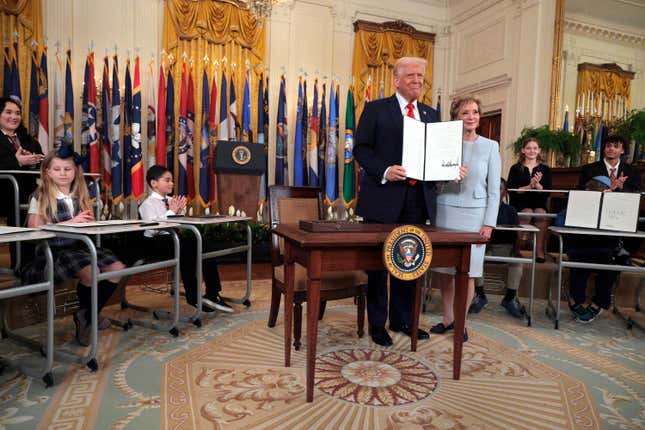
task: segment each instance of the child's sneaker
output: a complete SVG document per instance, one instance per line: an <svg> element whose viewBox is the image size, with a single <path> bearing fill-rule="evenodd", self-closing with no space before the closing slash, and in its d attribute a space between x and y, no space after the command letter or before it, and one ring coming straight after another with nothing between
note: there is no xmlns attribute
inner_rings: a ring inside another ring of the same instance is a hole
<svg viewBox="0 0 645 430"><path fill-rule="evenodd" d="M587 308L588 311L594 315L594 319L595 318L600 315L603 311L603 308L594 306L593 305L589 305Z"/></svg>
<svg viewBox="0 0 645 430"><path fill-rule="evenodd" d="M571 309L576 321L584 324L592 322L595 319L596 315L589 310L589 307L585 307L580 304L576 304L571 307Z"/></svg>
<svg viewBox="0 0 645 430"><path fill-rule="evenodd" d="M202 300L203 305L211 308L212 309L217 310L228 313L233 313L234 309L218 294L211 298L204 296Z"/></svg>

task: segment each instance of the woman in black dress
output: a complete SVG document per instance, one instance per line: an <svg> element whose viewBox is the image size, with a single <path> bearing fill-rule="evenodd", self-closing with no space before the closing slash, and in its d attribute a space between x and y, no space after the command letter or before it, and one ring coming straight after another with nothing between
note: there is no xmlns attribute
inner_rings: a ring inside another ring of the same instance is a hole
<svg viewBox="0 0 645 430"><path fill-rule="evenodd" d="M20 170L38 172L37 168L43 156L40 145L31 137L26 129L22 124L22 114L21 107L18 101L8 97L0 97L0 170L9 171L15 171ZM0 189L4 198L10 204L3 204L0 216L9 216L8 225L19 225L19 220L14 220L13 189L9 183L3 180L0 184ZM19 175L15 175L19 185L20 197L20 203L26 203L30 195L36 188L37 175Z"/></svg>
<svg viewBox="0 0 645 430"><path fill-rule="evenodd" d="M22 108L18 100L8 97L0 97L0 171L22 171L36 173L38 165L43 157L41 147L29 134L27 130L22 124ZM21 216L16 219L14 199L14 187L7 179L1 179L0 184L0 194L3 198L3 203L0 207L0 217L6 217L8 226L17 226L23 224L25 211L20 211ZM14 174L19 190L19 203L27 203L29 196L37 188L37 174ZM12 243L10 247L11 262L12 266L16 263L16 246Z"/></svg>
<svg viewBox="0 0 645 430"><path fill-rule="evenodd" d="M527 138L523 143L518 162L511 167L508 177L508 188L523 190L550 190L552 186L552 176L550 167L543 163L540 154L540 144L536 138ZM550 193L544 192L510 192L510 203L519 212L542 214L547 213L547 201ZM532 222L539 230L537 237L536 262L544 262L546 232L549 222L547 217L521 217L519 222L527 224Z"/></svg>

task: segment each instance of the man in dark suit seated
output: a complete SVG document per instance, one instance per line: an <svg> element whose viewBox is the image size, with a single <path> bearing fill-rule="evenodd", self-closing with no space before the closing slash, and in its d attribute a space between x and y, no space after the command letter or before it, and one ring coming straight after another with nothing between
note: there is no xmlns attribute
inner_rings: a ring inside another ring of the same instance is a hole
<svg viewBox="0 0 645 430"><path fill-rule="evenodd" d="M611 135L604 139L602 146L603 159L597 162L588 164L583 166L581 174L579 178L578 189L584 190L587 183L593 178L597 176L606 176L610 178L611 184L610 190L618 192L641 192L641 181L638 168L632 166L621 160L622 156L627 153L629 149L627 141L624 137L617 135Z"/></svg>
<svg viewBox="0 0 645 430"><path fill-rule="evenodd" d="M426 65L426 60L414 57L402 57L395 64L393 82L397 92L390 97L367 103L360 119L356 133L353 153L361 168L360 177L360 191L357 204L357 214L363 217L365 222L382 223L425 224L428 219L434 222L436 203L435 186L434 182L407 180L405 169L401 166L403 141L403 115L409 116L424 122L440 122L440 117L434 109L417 101L423 91ZM368 287L367 306L370 335L375 343L385 346L392 345L392 340L385 328L388 312L387 271L368 271ZM391 330L411 336L414 281L403 281L391 276L390 284L389 317ZM418 329L418 339L429 339L428 332Z"/></svg>

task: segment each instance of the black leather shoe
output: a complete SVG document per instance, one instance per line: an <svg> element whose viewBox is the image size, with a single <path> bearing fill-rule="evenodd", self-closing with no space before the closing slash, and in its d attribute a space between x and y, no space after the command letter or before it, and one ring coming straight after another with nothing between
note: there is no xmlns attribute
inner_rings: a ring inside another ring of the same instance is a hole
<svg viewBox="0 0 645 430"><path fill-rule="evenodd" d="M377 344L383 346L391 346L393 343L392 339L387 331L384 327L370 327L370 334L373 341Z"/></svg>
<svg viewBox="0 0 645 430"><path fill-rule="evenodd" d="M390 330L394 332L401 332L410 337L411 337L412 331L412 327L406 324L403 324L399 326L394 325L390 324ZM427 339L429 338L429 334L425 331L419 328L417 330L417 338L420 340Z"/></svg>
<svg viewBox="0 0 645 430"><path fill-rule="evenodd" d="M439 323L431 327L430 332L433 333L438 334L442 334L449 330L455 329L454 328L454 322L446 326L442 323Z"/></svg>

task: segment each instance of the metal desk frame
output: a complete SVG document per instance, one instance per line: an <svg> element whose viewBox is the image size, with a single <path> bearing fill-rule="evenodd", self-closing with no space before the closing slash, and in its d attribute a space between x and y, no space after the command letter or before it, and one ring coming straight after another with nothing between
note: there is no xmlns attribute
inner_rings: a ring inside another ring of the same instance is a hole
<svg viewBox="0 0 645 430"><path fill-rule="evenodd" d="M177 327L179 316L179 240L175 229L179 224L161 222L152 224L141 223L134 226L130 224L126 230L123 225L92 227L71 227L60 224L47 225L40 227L44 230L49 231L60 237L78 240L84 243L90 252L91 260L91 341L89 354L80 357L74 351L57 351L56 355L63 360L87 365L93 372L99 368L96 358L98 350L98 321L97 298L98 282L106 279L131 275L161 268L174 267L174 291L173 316L169 331L175 337L179 335ZM174 258L158 262L150 263L111 272L98 273L97 260L97 251L95 245L89 236L99 236L107 234L120 234L146 230L153 229L165 230L172 234L174 243ZM129 321L122 326L126 330L133 324L166 331L167 327L145 321Z"/></svg>
<svg viewBox="0 0 645 430"><path fill-rule="evenodd" d="M556 303L555 308L552 301L552 293L550 284L548 290L547 316L554 318L555 324L555 329L559 329L559 323L562 283L562 268L574 268L602 270L608 270L622 272L645 273L645 267L603 264L568 261L563 261L563 236L566 234L585 235L602 236L617 236L625 238L629 237L645 239L645 232L639 231L635 233L601 230L561 227L550 226L549 231L558 237L559 241L558 271L557 292Z"/></svg>
<svg viewBox="0 0 645 430"><path fill-rule="evenodd" d="M20 213L20 209L28 209L28 204L21 205L19 202L19 185L14 175L18 174L27 175L36 175L40 176L40 171L38 170L31 171L13 170L0 170L0 180L8 180L12 185L14 193L13 199L14 203L14 216L17 223L16 227L20 227L19 223ZM97 195L97 203L95 206L95 217L98 221L100 217L100 208L98 202L100 198L100 187L98 181L94 181ZM16 242L16 256L15 269L18 270L21 263L21 249L20 242ZM85 173L84 176L91 177L96 177L101 175L99 174Z"/></svg>
<svg viewBox="0 0 645 430"><path fill-rule="evenodd" d="M188 216L184 217L171 217L169 221L178 225L175 229L191 231L196 237L196 272L200 290L197 295L196 311L193 315L186 317L180 317L181 322L192 322L196 327L201 327L202 323L201 318L210 315L202 313L202 302L201 285L203 281L202 264L204 260L215 258L220 256L246 252L247 278L247 285L245 295L238 299L225 297L226 299L236 303L241 303L248 307L251 305L250 299L252 284L252 232L248 221L253 219L249 217L217 216L193 217ZM205 253L203 251L203 240L200 230L195 226L227 223L230 222L246 222L247 236L247 243L248 244ZM155 311L155 316L159 318L169 318L170 314L165 311ZM147 308L133 306L127 302L124 297L124 304L139 310L150 310Z"/></svg>
<svg viewBox="0 0 645 430"><path fill-rule="evenodd" d="M536 250L537 246L536 241L536 235L539 229L533 225L523 224L516 226L509 226L507 225L495 227L495 230L503 231L527 232L532 234L532 254L531 258L517 257L508 257L485 255L484 260L486 262L519 263L526 264L530 264L531 275L530 287L529 308L527 316L527 326L531 326L532 322L532 316L534 293L535 278Z"/></svg>
<svg viewBox="0 0 645 430"><path fill-rule="evenodd" d="M40 241L44 249L46 259L45 278L43 282L24 285L19 285L17 280L15 286L0 290L0 300L41 292L47 292L47 332L44 350L41 344L11 331L8 324L7 316L8 310L6 302L2 302L2 318L0 325L3 337L8 337L38 350L45 356L45 363L41 372L15 360L3 359L4 363L0 363L0 369L6 364L19 369L23 374L36 378L41 378L47 387L51 386L54 382L52 373L54 350L54 292L53 257L47 239L55 236L51 233L37 230L20 228L20 232L0 234L0 243L6 243L26 241Z"/></svg>

